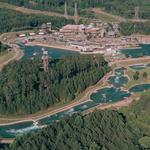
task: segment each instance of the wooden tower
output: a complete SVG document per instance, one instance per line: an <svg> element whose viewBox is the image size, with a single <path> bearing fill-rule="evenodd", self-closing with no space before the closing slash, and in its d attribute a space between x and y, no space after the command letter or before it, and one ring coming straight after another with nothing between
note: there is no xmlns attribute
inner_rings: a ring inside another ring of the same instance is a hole
<svg viewBox="0 0 150 150"><path fill-rule="evenodd" d="M43 63L43 68L46 73L48 71L49 61L48 55L48 51L45 51L45 49L42 49L43 51L42 59Z"/></svg>

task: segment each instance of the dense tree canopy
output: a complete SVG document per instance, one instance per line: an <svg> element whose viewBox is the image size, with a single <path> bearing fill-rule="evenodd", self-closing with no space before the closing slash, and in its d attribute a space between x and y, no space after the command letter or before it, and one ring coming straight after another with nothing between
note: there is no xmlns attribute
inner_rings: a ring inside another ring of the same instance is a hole
<svg viewBox="0 0 150 150"><path fill-rule="evenodd" d="M0 54L7 51L9 47L8 45L4 44L1 42L0 43Z"/></svg>
<svg viewBox="0 0 150 150"><path fill-rule="evenodd" d="M85 150L146 150L150 149L150 96L149 92L141 97L139 101L135 101L131 106L125 107L118 111L110 110L96 111L90 114L84 116L80 114L75 114L71 117L67 117L59 122L55 122L48 127L37 132L33 132L23 136L17 138L15 142L12 144L10 146L7 150L50 150L48 149L57 150L76 150L80 149Z"/></svg>
<svg viewBox="0 0 150 150"><path fill-rule="evenodd" d="M139 101L135 101L130 107L123 108L122 111L127 117L127 120L129 124L130 128L132 132L132 133L136 135L135 141L137 140L140 146L140 150L141 149L147 150L150 149L150 91L146 92L148 93L143 94Z"/></svg>
<svg viewBox="0 0 150 150"><path fill-rule="evenodd" d="M52 26L55 30L55 28L59 28L69 23L74 23L74 21L72 20L68 20L64 18L58 17L54 17L39 15L26 15L13 10L6 9L2 8L0 8L0 33L8 32L13 31L18 31L23 30L30 29L41 26L44 23L51 22L52 24Z"/></svg>
<svg viewBox="0 0 150 150"><path fill-rule="evenodd" d="M10 145L6 144L0 143L0 150L5 148L6 147Z"/></svg>
<svg viewBox="0 0 150 150"><path fill-rule="evenodd" d="M150 35L150 21L146 21L148 22L124 22L120 23L120 32L124 35L130 35L136 33L148 35Z"/></svg>
<svg viewBox="0 0 150 150"><path fill-rule="evenodd" d="M46 73L40 69L41 61L21 61L12 63L6 66L0 73L0 113L3 114L16 114L14 113L21 114L28 114L33 113L45 108L52 106L57 103L64 103L68 101L74 100L78 95L80 93L86 89L89 86L94 84L102 78L109 69L107 63L101 55L96 55L95 57L92 55L79 55L81 56L76 56L64 58L59 60L52 59L49 63L49 71Z"/></svg>
<svg viewBox="0 0 150 150"><path fill-rule="evenodd" d="M52 27L55 29L57 29L67 24L73 24L74 22L73 20L69 20L61 17L54 17L39 15L27 15L20 13L16 11L3 8L0 8L0 29L0 33L8 32L13 31L18 31L30 29L35 29L40 26L44 23L48 22L52 22ZM121 34L126 35L130 35L134 33L145 34L149 35L150 33L150 22L148 21L146 22L124 22L120 23L120 30ZM84 22L82 21L84 20L80 20L80 23Z"/></svg>
<svg viewBox="0 0 150 150"><path fill-rule="evenodd" d="M139 7L139 17L141 18L145 18L149 19L150 17L150 1L148 0L76 0L78 3L79 8L79 12L83 9L91 7L98 7L103 8L107 11L118 15L124 16L128 18L134 17L135 11L135 7ZM36 9L52 10L54 11L61 12L61 14L64 10L64 1L66 0L0 0L6 2L21 6L23 6ZM67 0L68 4L68 10L72 15L74 10L72 8L74 7L73 2L74 4L74 0Z"/></svg>
<svg viewBox="0 0 150 150"><path fill-rule="evenodd" d="M10 146L11 150L50 150L48 149L57 150L134 150L135 148L132 138L133 138L127 126L127 124L125 118L120 114L116 111L111 111L107 110L109 111L96 111L93 113L86 116L83 116L79 114L78 115L74 115L71 117L63 120L58 123L54 123L47 128L37 132L38 133L34 133L26 135L20 138Z"/></svg>

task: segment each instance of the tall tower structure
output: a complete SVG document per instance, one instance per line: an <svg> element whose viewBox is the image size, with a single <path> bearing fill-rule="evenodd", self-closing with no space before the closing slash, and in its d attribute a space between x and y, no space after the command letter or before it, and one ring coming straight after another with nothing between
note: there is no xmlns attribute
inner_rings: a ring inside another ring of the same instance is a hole
<svg viewBox="0 0 150 150"><path fill-rule="evenodd" d="M43 53L42 58L43 64L43 68L46 73L48 70L49 60L48 55L48 51L47 51L44 49L42 49Z"/></svg>
<svg viewBox="0 0 150 150"><path fill-rule="evenodd" d="M134 17L135 19L139 19L139 7L135 7L134 12L135 10L135 16Z"/></svg>
<svg viewBox="0 0 150 150"><path fill-rule="evenodd" d="M78 24L78 13L77 2L78 1L74 0L74 15L75 23Z"/></svg>
<svg viewBox="0 0 150 150"><path fill-rule="evenodd" d="M67 0L65 0L64 3L64 17L67 18L68 18L67 5Z"/></svg>

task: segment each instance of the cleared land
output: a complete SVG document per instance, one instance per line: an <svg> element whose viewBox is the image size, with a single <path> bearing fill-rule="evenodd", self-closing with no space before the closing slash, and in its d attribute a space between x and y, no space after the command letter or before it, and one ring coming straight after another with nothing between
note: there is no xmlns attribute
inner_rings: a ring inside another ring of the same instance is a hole
<svg viewBox="0 0 150 150"><path fill-rule="evenodd" d="M5 53L1 55L0 56L0 71L4 65L5 63L6 65L6 61L7 62L12 58L14 57L15 53L14 51L10 51L10 52Z"/></svg>
<svg viewBox="0 0 150 150"><path fill-rule="evenodd" d="M2 34L0 37L0 41L4 43L9 45L11 48L12 46L11 51L8 52L3 54L4 55L0 55L0 71L3 67L4 66L8 64L8 63L12 61L21 59L22 58L24 54L22 50L15 44L9 44L9 42L13 42L9 40L12 39L14 40L15 39L14 36L15 38L15 33L10 33L10 36L9 33L5 33L7 34ZM6 36L8 41L4 41L6 42L2 41L6 38Z"/></svg>

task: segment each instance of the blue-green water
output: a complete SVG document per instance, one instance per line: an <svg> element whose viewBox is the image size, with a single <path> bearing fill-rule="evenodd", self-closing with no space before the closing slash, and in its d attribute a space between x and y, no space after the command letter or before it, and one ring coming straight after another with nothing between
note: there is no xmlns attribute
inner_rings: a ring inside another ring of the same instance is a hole
<svg viewBox="0 0 150 150"><path fill-rule="evenodd" d="M0 137L7 138L14 138L12 137L23 135L21 134L25 133L39 129L39 126L44 125L48 125L55 121L57 121L68 116L70 116L74 114L75 113L81 112L88 109L93 107L99 104L91 101L88 102L87 102L83 104L76 106L73 108L69 109L65 111L63 111L49 117L46 117L38 121L38 125L37 123L29 122L14 124L15 125L1 126L0 129Z"/></svg>
<svg viewBox="0 0 150 150"><path fill-rule="evenodd" d="M70 109L56 114L49 117L47 117L43 119L42 118L39 122L39 125L45 125L45 124L47 125L55 121L57 121L65 117L70 116L75 113L81 112L93 107L99 104L96 103L91 101L90 101L88 102L87 102L83 104L76 106L75 107Z"/></svg>
<svg viewBox="0 0 150 150"><path fill-rule="evenodd" d="M116 87L121 87L127 83L128 82L128 78L124 76L112 76L108 79L108 83L111 84Z"/></svg>
<svg viewBox="0 0 150 150"><path fill-rule="evenodd" d="M109 88L104 88L97 91L97 93L93 93L91 96L91 99L95 102L99 103L103 103L116 102L121 100L125 98L126 97L132 96L131 95L131 94L125 91L122 91L121 89L113 87Z"/></svg>
<svg viewBox="0 0 150 150"><path fill-rule="evenodd" d="M30 46L20 45L21 49L24 51L24 55L23 59L36 58L41 57L42 55L42 49L43 47L41 46ZM45 47L43 48L48 51L48 55L52 58L57 58L69 56L79 55L79 53L77 52L66 50L59 49L53 48Z"/></svg>
<svg viewBox="0 0 150 150"><path fill-rule="evenodd" d="M132 94L132 92L138 93L136 92L143 92L150 89L150 84L139 84L141 85L137 85L133 87L129 90Z"/></svg>
<svg viewBox="0 0 150 150"><path fill-rule="evenodd" d="M30 130L36 129L38 128L37 126L32 123L34 122L23 122L25 123L20 123L12 125L4 126L0 126L0 137L7 138L13 138L16 134L19 135Z"/></svg>
<svg viewBox="0 0 150 150"><path fill-rule="evenodd" d="M126 68L117 68L117 70L116 68L114 73L115 75L114 76L110 76L108 79L108 83L112 85L113 85L113 86L118 88L119 87L123 87L128 81L128 77L124 75L124 70L125 72Z"/></svg>
<svg viewBox="0 0 150 150"><path fill-rule="evenodd" d="M132 49L127 49L119 50L119 52L122 52L120 53L130 56L128 57L136 58L146 56L150 56L150 44L140 44L140 47L142 48Z"/></svg>

